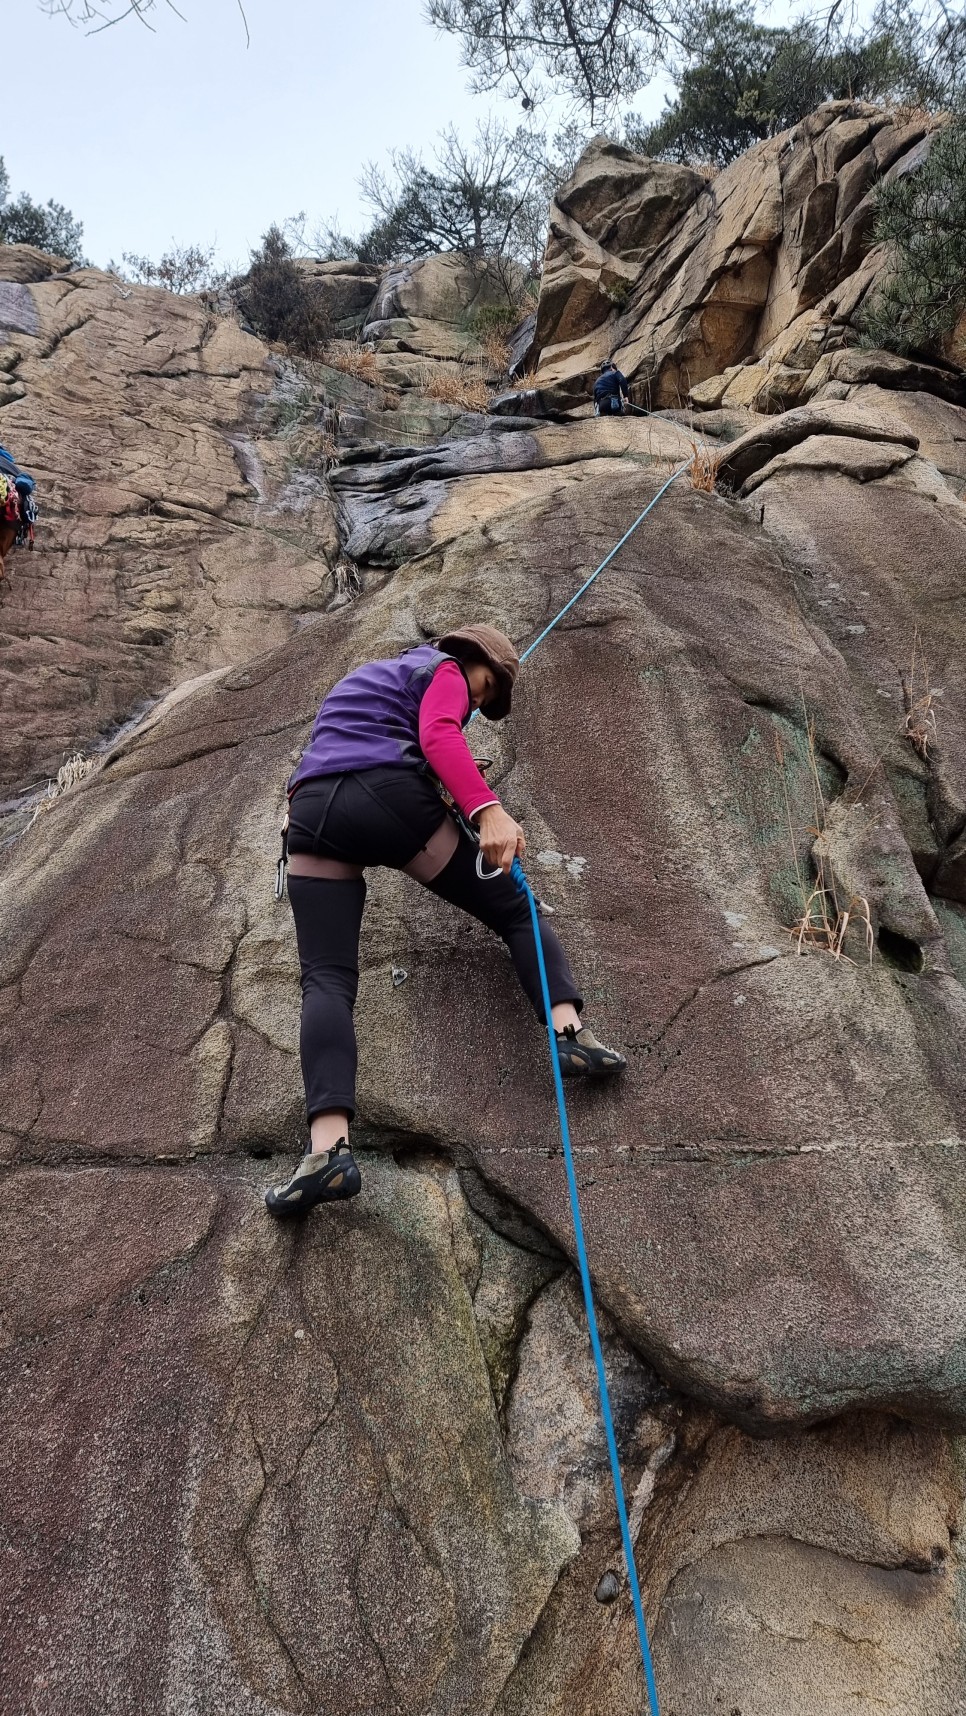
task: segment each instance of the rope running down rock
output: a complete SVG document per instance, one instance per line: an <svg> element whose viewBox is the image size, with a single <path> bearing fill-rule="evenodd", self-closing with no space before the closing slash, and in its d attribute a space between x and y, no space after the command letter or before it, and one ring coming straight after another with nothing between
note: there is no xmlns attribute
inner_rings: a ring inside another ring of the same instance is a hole
<svg viewBox="0 0 966 1716"><path fill-rule="evenodd" d="M555 1034L535 898L518 857L514 859L510 874L527 900L531 915L547 1031L580 1276L597 1379L607 1447L651 1716L659 1716L658 1696L630 1530L583 1229L575 1167ZM674 482L690 467L690 459L668 478L622 538L557 615L521 655L521 663L525 661L593 584Z"/></svg>

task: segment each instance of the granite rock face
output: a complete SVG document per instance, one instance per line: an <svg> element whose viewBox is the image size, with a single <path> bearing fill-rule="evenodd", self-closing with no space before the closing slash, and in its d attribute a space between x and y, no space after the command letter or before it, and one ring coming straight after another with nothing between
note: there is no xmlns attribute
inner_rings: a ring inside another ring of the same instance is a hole
<svg viewBox="0 0 966 1716"><path fill-rule="evenodd" d="M71 751L91 746L173 685L245 657L292 634L300 614L326 604L334 594L330 571L339 555L327 500L317 478L292 491L282 445L265 434L264 405L277 384L270 351L229 317L210 313L202 299L131 286L93 269L54 275L47 271L0 285L0 439L37 481L41 517L37 550L10 554L0 596L0 688L5 714L0 741L0 790L10 791L56 773Z"/></svg>
<svg viewBox="0 0 966 1716"><path fill-rule="evenodd" d="M33 246L22 244L0 244L0 283L11 283L26 284L47 279L52 276L69 273L73 265L68 259L52 255Z"/></svg>
<svg viewBox="0 0 966 1716"><path fill-rule="evenodd" d="M572 178L558 194L552 206L533 345L540 350L587 334L606 320L627 295L661 245L705 186L704 178L690 168L662 162L646 163L623 147L598 138L582 155Z"/></svg>
<svg viewBox="0 0 966 1716"><path fill-rule="evenodd" d="M546 410L585 402L598 361L611 355L632 382L637 403L660 409L691 402L703 409L740 406L771 414L800 400L817 365L855 339L857 312L883 266L883 254L872 247L873 191L878 181L915 170L927 153L935 127L929 122L850 102L829 103L787 132L759 144L711 179L598 142L590 147L553 207L531 369Z"/></svg>
<svg viewBox="0 0 966 1716"><path fill-rule="evenodd" d="M562 423L467 419L436 444L355 445L334 470L287 470L286 483L326 519L326 564L353 574L340 605L304 602L242 634L219 596L207 672L194 680L173 651L168 692L4 850L0 872L0 1154L4 1179L0 1370L9 1481L0 1504L0 1708L56 1716L303 1716L639 1715L645 1701L584 1324L544 1041L499 945L402 876L371 872L358 1005L361 1198L287 1229L269 1223L260 1196L301 1147L296 960L289 910L271 894L285 782L324 689L353 664L484 616L528 643L694 451L686 413L654 418ZM725 404L704 419L713 493L681 476L519 678L511 722L470 734L529 839L528 869L570 949L595 1027L629 1054L621 1086L570 1093L571 1123L630 1515L665 1716L848 1716L864 1703L898 1716L951 1716L966 1706L961 1551L966 1370L966 1062L966 409L920 374L845 365L845 353L783 414ZM151 456L167 383L153 376L128 457ZM248 446L281 486L286 458L250 402ZM184 379L196 402L216 387L223 435L243 379ZM119 303L139 330L143 296L190 320L199 309L145 294ZM235 536L275 554L239 498ZM264 349L246 340L252 393L267 389ZM77 396L93 387L75 356Z"/></svg>

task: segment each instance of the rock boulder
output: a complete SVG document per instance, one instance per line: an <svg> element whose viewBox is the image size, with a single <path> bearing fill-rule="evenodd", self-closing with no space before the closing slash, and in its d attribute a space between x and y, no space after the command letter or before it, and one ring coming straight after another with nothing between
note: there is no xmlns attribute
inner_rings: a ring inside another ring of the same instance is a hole
<svg viewBox="0 0 966 1716"><path fill-rule="evenodd" d="M625 229L614 219L609 147L592 144L553 208L547 266L541 288L534 383L559 405L586 399L597 362L611 354L632 381L639 404L676 407L691 397L702 406L739 405L776 413L805 393L814 366L855 334L855 316L881 268L883 256L872 249L873 191L879 180L916 170L928 150L936 126L860 103L829 103L791 130L756 146L706 182L689 171L615 153L622 174L636 186L628 201L644 218ZM606 269L602 250L576 242L570 199L579 200L585 232L610 232ZM655 243L645 250L649 186L659 201L652 228Z"/></svg>

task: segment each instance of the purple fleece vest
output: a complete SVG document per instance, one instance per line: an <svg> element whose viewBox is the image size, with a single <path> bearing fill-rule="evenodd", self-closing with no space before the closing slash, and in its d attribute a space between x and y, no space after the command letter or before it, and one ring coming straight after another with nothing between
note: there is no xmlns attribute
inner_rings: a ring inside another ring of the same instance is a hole
<svg viewBox="0 0 966 1716"><path fill-rule="evenodd" d="M439 665L452 658L430 645L421 645L394 658L372 662L354 670L337 683L325 698L317 714L310 741L288 784L289 793L305 779L386 765L418 766L424 759L419 744L419 709L423 697Z"/></svg>

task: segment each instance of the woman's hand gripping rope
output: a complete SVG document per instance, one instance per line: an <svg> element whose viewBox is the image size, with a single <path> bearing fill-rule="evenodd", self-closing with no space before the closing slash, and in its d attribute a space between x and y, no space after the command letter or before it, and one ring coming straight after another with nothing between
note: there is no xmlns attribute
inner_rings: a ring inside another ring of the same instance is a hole
<svg viewBox="0 0 966 1716"><path fill-rule="evenodd" d="M515 860L524 858L526 850L526 838L523 828L497 803L483 808L478 817L479 840L483 858L490 867L509 875Z"/></svg>

